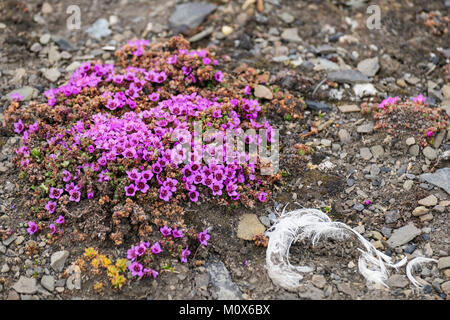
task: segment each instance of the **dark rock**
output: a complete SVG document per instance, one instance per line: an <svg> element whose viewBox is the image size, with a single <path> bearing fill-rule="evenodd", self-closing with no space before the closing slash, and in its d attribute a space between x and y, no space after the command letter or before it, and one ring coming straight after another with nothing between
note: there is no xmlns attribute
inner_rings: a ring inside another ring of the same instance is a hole
<svg viewBox="0 0 450 320"><path fill-rule="evenodd" d="M171 29L175 32L185 32L191 29L198 27L208 15L214 11L218 7L214 4L208 3L203 3L197 2L195 3L186 3L177 5L174 12L169 19L169 25Z"/></svg>
<svg viewBox="0 0 450 320"><path fill-rule="evenodd" d="M416 247L414 244L412 244L408 246L404 249L405 254L406 253L411 254L415 251Z"/></svg>
<svg viewBox="0 0 450 320"><path fill-rule="evenodd" d="M420 178L431 184L443 189L449 194L450 194L450 167L445 167L447 168L442 168L437 170L433 173L427 173L420 175Z"/></svg>
<svg viewBox="0 0 450 320"><path fill-rule="evenodd" d="M310 100L305 100L307 107L308 108L314 111L321 112L327 112L331 111L331 107L327 104L325 103L312 101Z"/></svg>
<svg viewBox="0 0 450 320"><path fill-rule="evenodd" d="M333 71L328 74L327 78L329 81L341 83L348 83L352 84L361 83L366 83L370 82L370 79L366 76L360 72L355 70L341 70L339 71Z"/></svg>

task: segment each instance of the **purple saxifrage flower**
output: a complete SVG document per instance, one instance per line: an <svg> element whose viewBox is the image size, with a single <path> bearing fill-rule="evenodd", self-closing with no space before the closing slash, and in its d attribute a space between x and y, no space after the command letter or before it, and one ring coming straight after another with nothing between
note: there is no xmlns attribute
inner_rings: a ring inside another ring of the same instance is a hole
<svg viewBox="0 0 450 320"><path fill-rule="evenodd" d="M55 221L55 223L59 224L60 225L65 223L65 219L64 216L60 215Z"/></svg>
<svg viewBox="0 0 450 320"><path fill-rule="evenodd" d="M154 254L158 254L163 251L162 250L162 249L159 243L160 242L156 242L151 248L152 253Z"/></svg>
<svg viewBox="0 0 450 320"><path fill-rule="evenodd" d="M56 209L57 203L53 201L48 201L48 202L45 207L45 208L50 214L54 213L55 209Z"/></svg>
<svg viewBox="0 0 450 320"><path fill-rule="evenodd" d="M31 221L27 223L29 224L28 225L27 232L31 235L37 232L38 231L38 227L36 223Z"/></svg>
<svg viewBox="0 0 450 320"><path fill-rule="evenodd" d="M166 226L165 226L161 228L160 227L160 231L163 236L166 237L170 236L171 234L172 229L170 227Z"/></svg>
<svg viewBox="0 0 450 320"><path fill-rule="evenodd" d="M181 262L183 263L187 263L187 257L192 253L188 250L188 246L186 246L186 248L182 251L181 256Z"/></svg>
<svg viewBox="0 0 450 320"><path fill-rule="evenodd" d="M143 270L143 266L139 263L138 262L134 262L129 265L129 270L131 271L132 275L133 276L137 276L142 277L144 274Z"/></svg>
<svg viewBox="0 0 450 320"><path fill-rule="evenodd" d="M210 235L206 232L208 232L206 228L205 230L204 230L198 234L198 240L199 240L201 245L207 246L208 242L209 238L210 240Z"/></svg>

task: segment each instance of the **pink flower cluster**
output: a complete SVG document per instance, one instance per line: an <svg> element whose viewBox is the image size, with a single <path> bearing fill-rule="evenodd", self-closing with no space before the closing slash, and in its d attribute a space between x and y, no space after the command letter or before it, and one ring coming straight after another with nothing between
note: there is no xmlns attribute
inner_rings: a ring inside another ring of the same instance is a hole
<svg viewBox="0 0 450 320"><path fill-rule="evenodd" d="M388 106L395 105L399 99L399 97L397 96L395 97L389 97L383 100L377 107L383 109Z"/></svg>

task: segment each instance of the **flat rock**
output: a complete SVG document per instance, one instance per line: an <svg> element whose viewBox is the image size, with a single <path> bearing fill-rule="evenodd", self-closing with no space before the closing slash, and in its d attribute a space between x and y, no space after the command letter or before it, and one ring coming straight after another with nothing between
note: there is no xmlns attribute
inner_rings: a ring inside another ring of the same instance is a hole
<svg viewBox="0 0 450 320"><path fill-rule="evenodd" d="M409 146L416 144L414 143L416 142L414 137L410 137L406 139L406 145Z"/></svg>
<svg viewBox="0 0 450 320"><path fill-rule="evenodd" d="M69 252L65 250L61 251L59 251L54 253L51 257L51 266L54 270L59 272L63 270L65 263L69 255Z"/></svg>
<svg viewBox="0 0 450 320"><path fill-rule="evenodd" d="M197 27L203 22L205 18L217 8L217 5L211 3L193 2L188 3L180 4L176 6L175 10L169 19L169 24L170 28L176 32L184 32Z"/></svg>
<svg viewBox="0 0 450 320"><path fill-rule="evenodd" d="M57 68L49 68L51 69L46 69L43 73L44 77L51 82L56 82L59 78L61 75L61 74Z"/></svg>
<svg viewBox="0 0 450 320"><path fill-rule="evenodd" d="M307 107L308 108L317 112L327 112L331 111L331 107L328 104L320 102L317 102L309 100L305 100Z"/></svg>
<svg viewBox="0 0 450 320"><path fill-rule="evenodd" d="M414 224L409 224L405 226L398 229L394 230L392 235L391 236L387 241L388 245L393 248L400 246L407 243L412 240L417 236L421 234L421 230L415 227Z"/></svg>
<svg viewBox="0 0 450 320"><path fill-rule="evenodd" d="M352 84L363 83L369 83L370 79L366 76L360 72L356 70L340 70L338 71L333 71L329 73L328 74L327 78L329 81L341 83L348 83Z"/></svg>
<svg viewBox="0 0 450 320"><path fill-rule="evenodd" d="M303 299L316 300L320 300L324 299L324 292L310 284L308 285L301 285L299 288L299 294L298 292L299 297Z"/></svg>
<svg viewBox="0 0 450 320"><path fill-rule="evenodd" d="M438 262L438 267L440 270L450 268L450 256L446 257L444 257L439 259Z"/></svg>
<svg viewBox="0 0 450 320"><path fill-rule="evenodd" d="M369 148L365 147L360 149L360 156L365 160L370 160L372 158L372 154Z"/></svg>
<svg viewBox="0 0 450 320"><path fill-rule="evenodd" d="M16 93L22 96L23 97L22 101L27 101L31 99L34 91L35 90L33 87L27 86L25 87L11 91L10 93L6 95L6 98L10 101L12 100L10 96L12 94Z"/></svg>
<svg viewBox="0 0 450 320"><path fill-rule="evenodd" d="M418 156L420 152L420 147L416 144L412 145L411 145L408 150L408 153L413 156Z"/></svg>
<svg viewBox="0 0 450 320"><path fill-rule="evenodd" d="M281 37L284 40L290 42L296 42L298 43L304 41L299 37L298 33L298 29L296 28L289 28L287 29L286 29L282 32Z"/></svg>
<svg viewBox="0 0 450 320"><path fill-rule="evenodd" d="M420 207L416 207L412 212L412 215L415 216L421 216L428 213L429 211L429 209L424 206L418 206Z"/></svg>
<svg viewBox="0 0 450 320"><path fill-rule="evenodd" d="M357 132L360 133L366 133L368 134L373 132L374 128L374 123L372 122L367 122L369 123L365 123L357 127Z"/></svg>
<svg viewBox="0 0 450 320"><path fill-rule="evenodd" d="M445 294L450 295L450 281L446 281L448 282L444 282L441 286L442 290Z"/></svg>
<svg viewBox="0 0 450 320"><path fill-rule="evenodd" d="M362 61L358 63L357 69L363 74L368 77L373 77L378 72L380 68L378 56L374 58L368 59L362 60Z"/></svg>
<svg viewBox="0 0 450 320"><path fill-rule="evenodd" d="M320 289L323 289L325 286L327 282L324 276L322 275L313 275L311 281L313 285Z"/></svg>
<svg viewBox="0 0 450 320"><path fill-rule="evenodd" d="M375 158L379 158L383 156L384 154L384 148L380 145L375 145L370 148L372 154Z"/></svg>
<svg viewBox="0 0 450 320"><path fill-rule="evenodd" d="M268 99L266 100L271 100L273 99L273 95L270 89L265 86L261 85L257 85L256 84L254 93L256 97L261 98Z"/></svg>
<svg viewBox="0 0 450 320"><path fill-rule="evenodd" d="M433 173L427 173L420 175L420 178L424 180L428 183L432 184L443 189L450 195L450 168L446 167L447 168L442 168L437 170Z"/></svg>
<svg viewBox="0 0 450 320"><path fill-rule="evenodd" d="M342 113L359 112L360 110L360 108L356 105L341 105L343 106L338 106L338 108Z"/></svg>
<svg viewBox="0 0 450 320"><path fill-rule="evenodd" d="M351 142L351 136L347 130L345 129L340 129L338 133L339 138L342 143L347 143Z"/></svg>
<svg viewBox="0 0 450 320"><path fill-rule="evenodd" d="M435 195L431 195L418 201L418 203L419 205L429 207L437 205L438 201L438 200Z"/></svg>
<svg viewBox="0 0 450 320"><path fill-rule="evenodd" d="M217 295L217 300L238 300L242 299L242 294L237 285L233 282L231 278L228 270L222 261L209 261L205 266L206 269L210 276L210 279L213 286L213 289Z"/></svg>
<svg viewBox="0 0 450 320"><path fill-rule="evenodd" d="M429 221L433 220L434 216L430 213L420 216L420 221L423 222Z"/></svg>
<svg viewBox="0 0 450 320"><path fill-rule="evenodd" d="M390 287L398 288L402 288L406 287L409 283L409 281L407 277L403 275L396 274L391 276L390 276L386 282L386 284Z"/></svg>
<svg viewBox="0 0 450 320"><path fill-rule="evenodd" d="M429 146L428 146L423 149L423 153L426 158L430 160L435 160L437 157L437 151L433 148Z"/></svg>
<svg viewBox="0 0 450 320"><path fill-rule="evenodd" d="M41 280L41 285L46 289L51 292L53 292L55 287L55 280L53 276L48 275L44 275Z"/></svg>
<svg viewBox="0 0 450 320"><path fill-rule="evenodd" d="M257 215L253 214L243 214L240 220L238 225L237 236L238 238L246 240L252 240L254 235L259 235L264 233L265 231L265 227L261 223L258 218Z"/></svg>
<svg viewBox="0 0 450 320"><path fill-rule="evenodd" d="M387 211L385 214L385 223L389 224L391 223L395 223L401 217L398 211L399 210L390 210L392 211Z"/></svg>
<svg viewBox="0 0 450 320"><path fill-rule="evenodd" d="M17 292L23 294L33 294L37 292L38 291L37 282L35 278L29 278L22 276L20 276L19 280L14 284L12 288Z"/></svg>

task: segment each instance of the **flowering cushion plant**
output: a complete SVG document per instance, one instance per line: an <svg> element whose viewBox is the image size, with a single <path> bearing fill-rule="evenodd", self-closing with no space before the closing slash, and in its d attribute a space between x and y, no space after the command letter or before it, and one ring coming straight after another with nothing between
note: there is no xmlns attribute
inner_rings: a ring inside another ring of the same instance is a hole
<svg viewBox="0 0 450 320"><path fill-rule="evenodd" d="M268 149L261 141L273 142L275 130L264 116L264 109L273 108L278 112L293 113L295 108L303 109L303 101L280 91L276 92L271 103L265 105L250 94L256 82L257 70L249 68L238 78L220 68L219 60L208 50L191 50L187 41L180 37L175 37L166 42L151 44L146 40L133 40L116 52L117 65L103 64L99 61L83 63L73 74L67 83L44 93L48 103L40 104L32 102L27 105L21 104L19 96L14 98L5 115L5 120L22 139L23 145L16 150L20 177L29 181L32 198L27 203L36 219L48 225L49 234L54 236L56 226L62 227L76 216L75 234L90 233L102 239L108 236L118 244L123 243L124 225L131 225L142 238L152 231L151 224L184 227L182 201L198 203L211 198L221 205L238 202L247 206L267 201L274 179L261 175L261 161L248 150L250 145ZM243 137L245 148L241 150L229 144L228 132ZM207 136L201 132L208 130L213 132ZM89 209L83 205L87 200ZM226 144L217 144L221 139Z"/></svg>

